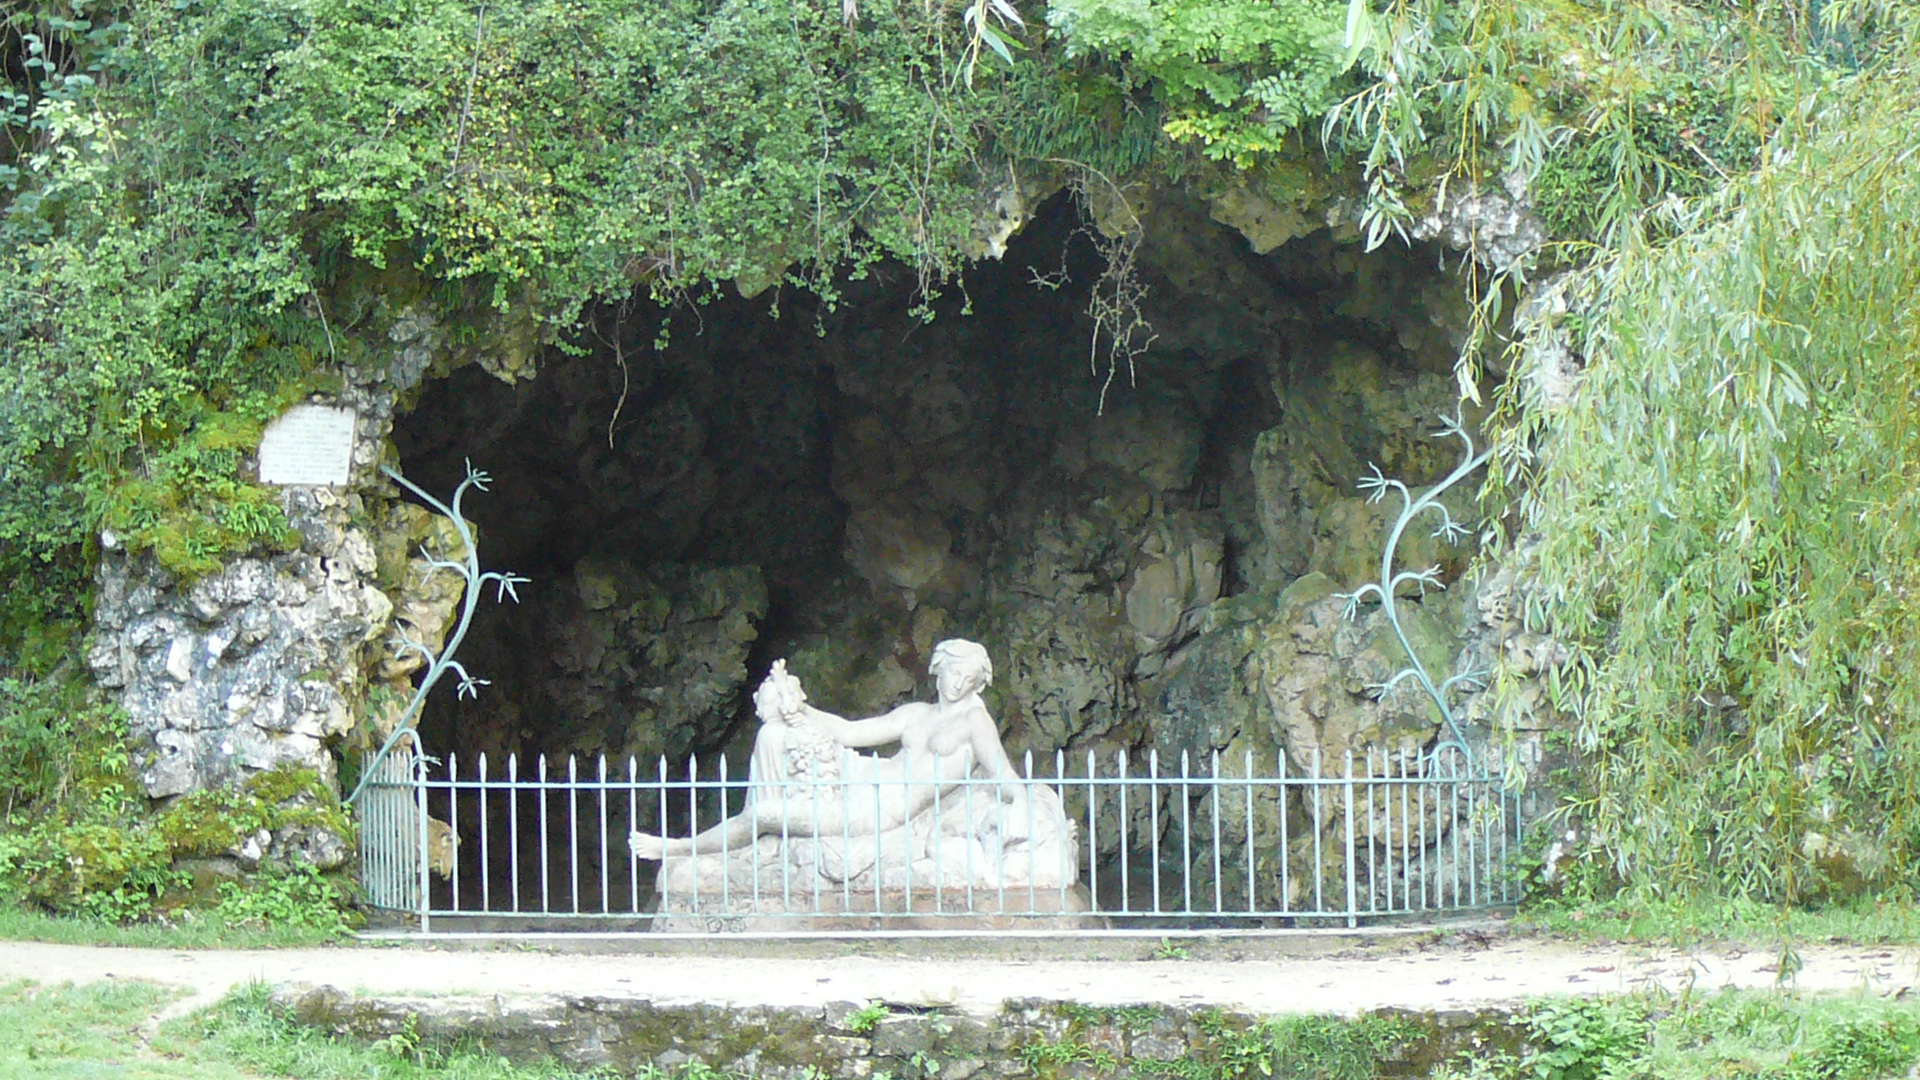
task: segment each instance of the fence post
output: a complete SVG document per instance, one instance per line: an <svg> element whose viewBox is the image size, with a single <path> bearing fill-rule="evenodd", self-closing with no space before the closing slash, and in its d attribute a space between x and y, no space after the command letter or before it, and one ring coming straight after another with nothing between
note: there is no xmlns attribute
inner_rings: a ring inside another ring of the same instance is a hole
<svg viewBox="0 0 1920 1080"><path fill-rule="evenodd" d="M427 789L427 772L431 760L424 751L417 736L413 741L415 751L413 768L418 827L418 877L419 899L418 915L421 935L430 934L430 860Z"/></svg>

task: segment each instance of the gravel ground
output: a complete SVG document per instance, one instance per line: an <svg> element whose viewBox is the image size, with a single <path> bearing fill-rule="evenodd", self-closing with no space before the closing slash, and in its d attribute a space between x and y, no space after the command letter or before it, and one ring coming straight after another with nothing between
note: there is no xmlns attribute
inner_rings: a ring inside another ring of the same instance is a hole
<svg viewBox="0 0 1920 1080"><path fill-rule="evenodd" d="M1148 1002L1216 1006L1253 1014L1361 1012L1383 1007L1423 1010L1481 1009L1540 995L1613 993L1658 986L1669 990L1775 986L1778 956L1772 951L1722 947L1691 950L1584 944L1471 932L1438 939L1432 934L1210 940L1179 944L1187 958L1140 959L1177 951L1138 941L1080 951L1106 957L1039 955L1059 948L1041 941L949 942L682 942L671 948L626 940L558 939L541 948L484 939L282 950L182 951L0 942L0 983L22 979L50 983L137 979L177 985L190 992L163 1015L193 1012L242 984L330 986L367 995L416 994L507 999L552 995L642 998L665 1004L807 1006L842 1001L951 1006L970 1012L993 1012L1007 999L1037 998L1106 1006ZM1904 948L1806 944L1795 982L1803 990L1907 994L1920 979L1920 953Z"/></svg>

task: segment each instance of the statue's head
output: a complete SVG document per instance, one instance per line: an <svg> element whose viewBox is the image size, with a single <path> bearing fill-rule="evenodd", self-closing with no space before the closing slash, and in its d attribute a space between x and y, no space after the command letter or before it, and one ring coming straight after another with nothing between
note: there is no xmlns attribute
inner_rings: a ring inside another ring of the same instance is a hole
<svg viewBox="0 0 1920 1080"><path fill-rule="evenodd" d="M798 680L786 671L784 660L776 660L766 678L757 689L753 696L757 714L763 723L787 723L800 714L808 698Z"/></svg>
<svg viewBox="0 0 1920 1080"><path fill-rule="evenodd" d="M977 692L991 684L993 672L991 660L985 647L975 642L959 639L949 639L936 644L929 662L929 673L933 676L942 700L955 701Z"/></svg>

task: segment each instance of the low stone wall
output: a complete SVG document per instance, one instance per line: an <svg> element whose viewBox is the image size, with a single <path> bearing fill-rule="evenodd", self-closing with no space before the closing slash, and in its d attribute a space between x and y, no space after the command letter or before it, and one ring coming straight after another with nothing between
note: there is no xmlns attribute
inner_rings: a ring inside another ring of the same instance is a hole
<svg viewBox="0 0 1920 1080"><path fill-rule="evenodd" d="M1380 1013L1352 1019L1325 1017L1264 1019L1210 1009L1157 1005L1094 1008L1062 1001L1008 1001L998 1013L978 1015L940 1007L839 1002L822 1007L730 1007L603 997L477 998L354 998L332 987L291 987L276 992L273 1005L293 1021L367 1041L403 1033L424 1046L480 1045L520 1064L551 1060L628 1075L698 1064L725 1073L782 1080L962 1080L1024 1077L1063 1080L1103 1077L1178 1077L1191 1080L1253 1075L1287 1076L1308 1061L1314 1076L1423 1076L1465 1052L1515 1048L1513 1018L1504 1012Z"/></svg>

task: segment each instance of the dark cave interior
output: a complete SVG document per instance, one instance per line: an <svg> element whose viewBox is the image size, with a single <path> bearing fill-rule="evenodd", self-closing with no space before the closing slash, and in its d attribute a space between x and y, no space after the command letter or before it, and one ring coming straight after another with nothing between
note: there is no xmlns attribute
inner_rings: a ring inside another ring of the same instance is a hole
<svg viewBox="0 0 1920 1080"><path fill-rule="evenodd" d="M1451 450L1425 444L1433 412L1450 408L1465 292L1437 249L1392 247L1365 254L1354 239L1324 228L1263 255L1179 196L1155 202L1136 264L1154 344L1106 386L1088 303L1105 264L1079 206L1064 195L1045 203L999 262L983 262L943 288L923 322L912 268L879 263L830 306L793 288L743 299L730 290L667 312L647 302L592 310L577 355L549 349L537 377L510 386L472 365L430 382L393 432L406 474L432 491L451 491L470 459L496 481L466 504L479 529L482 565L528 576L519 605L483 603L459 659L493 684L472 701L436 694L421 725L429 747L441 750L683 758L726 749L742 761L752 736L751 690L775 658L786 657L818 703L861 716L926 692L925 659L933 641L957 635L986 642L1001 670L988 699L1011 749L1138 747L1155 742L1156 701L1216 605L1270 596L1310 570L1350 578L1363 525L1352 481L1369 461L1418 483L1443 472Z"/></svg>

